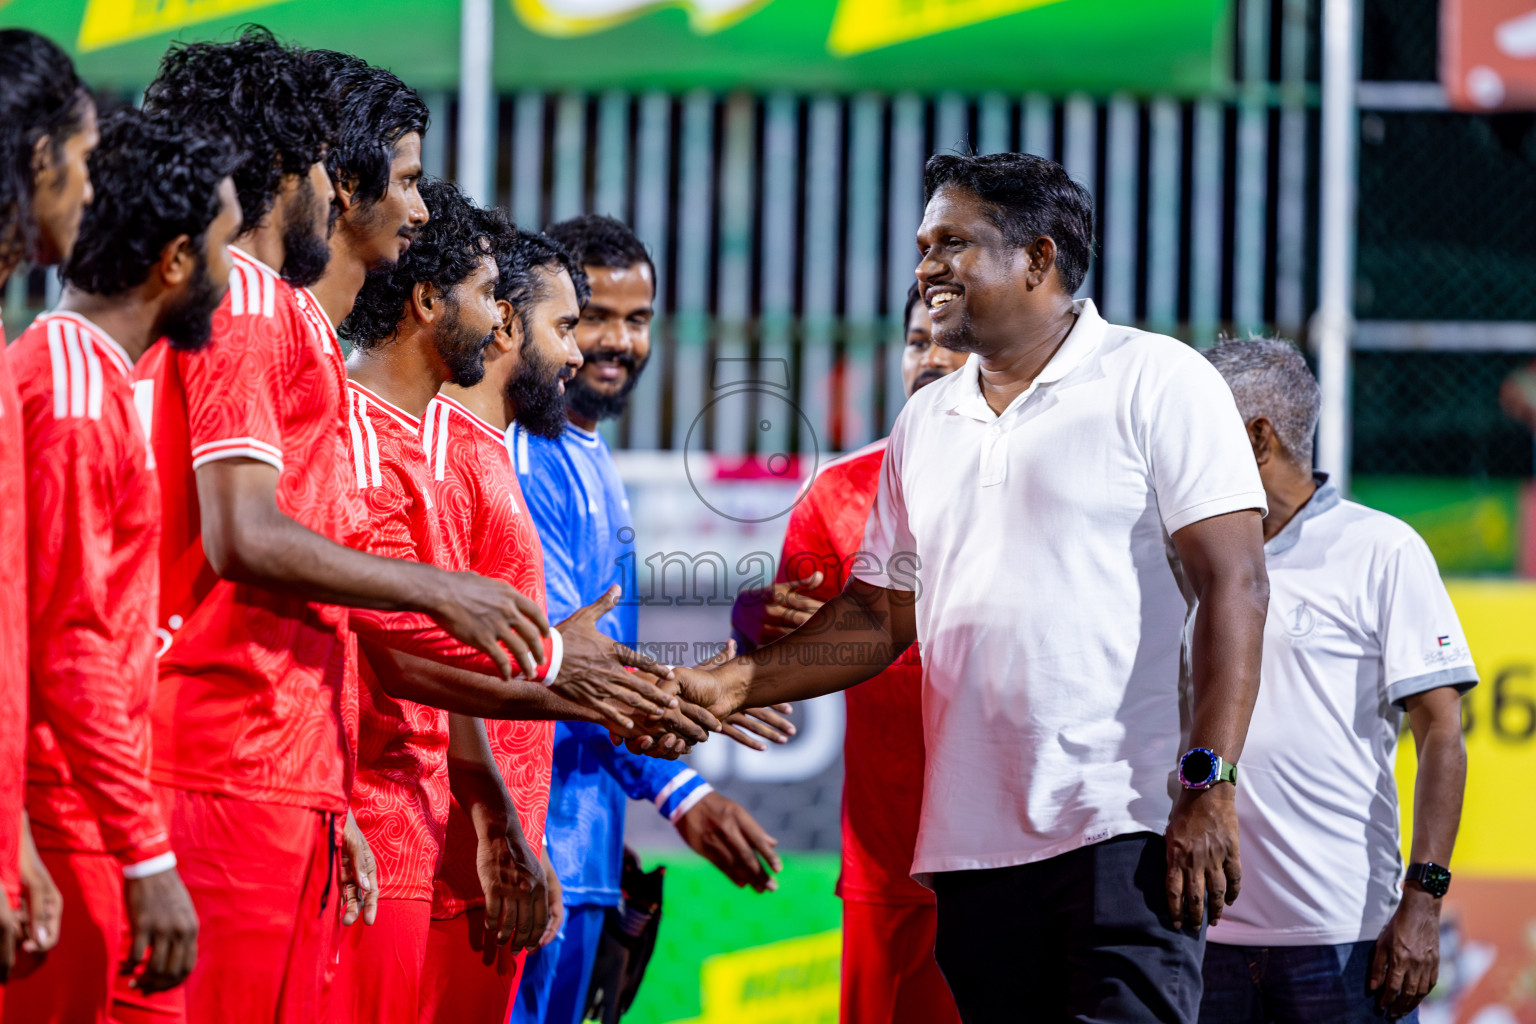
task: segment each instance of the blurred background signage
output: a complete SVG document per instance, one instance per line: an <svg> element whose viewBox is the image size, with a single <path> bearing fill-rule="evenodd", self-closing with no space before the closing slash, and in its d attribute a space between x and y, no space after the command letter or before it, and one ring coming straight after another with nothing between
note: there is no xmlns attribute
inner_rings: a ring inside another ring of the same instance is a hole
<svg viewBox="0 0 1536 1024"><path fill-rule="evenodd" d="M833 90L1010 87L1025 81L1040 87L1106 92L1127 89L1194 94L1213 91L1224 79L1229 6L1224 0L805 0L501 0L495 29L493 81L500 88L723 88L756 87ZM97 84L140 85L148 80L169 39L191 34L204 39L252 19L311 45L346 49L391 68L421 88L446 87L458 81L460 4L454 0L168 0L10 0L4 20L41 30L72 49L85 76Z"/></svg>
<svg viewBox="0 0 1536 1024"><path fill-rule="evenodd" d="M1536 109L1536 3L1531 0L1445 0L1442 10L1442 80L1455 107L1463 110Z"/></svg>

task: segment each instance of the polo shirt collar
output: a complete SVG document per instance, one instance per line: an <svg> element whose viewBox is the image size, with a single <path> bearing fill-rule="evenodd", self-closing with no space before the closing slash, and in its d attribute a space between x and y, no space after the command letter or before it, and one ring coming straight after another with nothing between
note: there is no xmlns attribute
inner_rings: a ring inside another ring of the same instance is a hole
<svg viewBox="0 0 1536 1024"><path fill-rule="evenodd" d="M1326 512L1339 504L1342 499L1337 487L1329 481L1328 473L1314 472L1314 480L1319 485L1310 500L1299 510L1279 533L1263 545L1266 556L1279 554L1295 546L1299 540L1303 523Z"/></svg>
<svg viewBox="0 0 1536 1024"><path fill-rule="evenodd" d="M1038 387L1055 383L1064 377L1101 344L1107 326L1091 299L1074 300L1073 309L1078 318L1061 345L1028 388L1013 400L1002 415L1006 415L1023 403ZM944 408L978 419L990 422L1003 417L993 413L982 392L979 365L979 355L973 353L965 364L962 385L955 388Z"/></svg>

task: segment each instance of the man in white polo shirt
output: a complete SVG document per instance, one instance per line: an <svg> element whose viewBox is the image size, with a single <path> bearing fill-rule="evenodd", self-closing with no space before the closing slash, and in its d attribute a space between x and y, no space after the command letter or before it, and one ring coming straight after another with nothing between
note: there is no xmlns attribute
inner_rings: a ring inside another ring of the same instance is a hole
<svg viewBox="0 0 1536 1024"><path fill-rule="evenodd" d="M1041 1021L1193 1022L1198 1012L1206 914L1214 919L1238 891L1237 823L1229 763L1239 760L1257 688L1266 596L1261 533L1264 495L1230 390L1200 354L1172 339L1105 323L1091 302L1071 299L1087 271L1092 243L1092 198L1052 161L1020 154L933 157L927 165L917 273L938 345L972 354L964 367L914 394L891 432L875 505L848 586L790 635L712 672L678 671L684 694L716 711L801 699L848 687L873 676L917 639L922 647L926 764L922 813L913 872L937 891L937 959L966 1022ZM1178 691L1179 642L1185 606L1164 552L1168 534L1203 605L1194 629L1192 718L1182 729Z"/></svg>
<svg viewBox="0 0 1536 1024"><path fill-rule="evenodd" d="M1298 350L1282 340L1225 341L1207 355L1233 389L1269 500L1263 531L1272 598L1264 636L1262 682L1236 796L1246 872L1243 900L1226 915L1206 949L1201 1020L1210 1024L1349 1024L1386 1017L1413 1017L1437 975L1440 899L1450 882L1448 864L1458 829L1466 769L1459 701L1478 679L1457 617L1427 546L1409 525L1344 499L1324 475L1312 472L1312 441L1319 410L1319 387ZM1403 881L1394 759L1405 710L1413 733L1418 757L1411 863Z"/></svg>

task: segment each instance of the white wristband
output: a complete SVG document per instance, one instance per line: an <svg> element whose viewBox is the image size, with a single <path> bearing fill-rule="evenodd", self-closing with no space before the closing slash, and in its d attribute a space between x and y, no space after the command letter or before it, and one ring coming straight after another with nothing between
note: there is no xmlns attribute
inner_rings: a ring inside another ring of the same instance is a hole
<svg viewBox="0 0 1536 1024"><path fill-rule="evenodd" d="M563 659L563 639L558 629L552 628L550 633L551 643L551 650L549 664L542 682L547 687L553 686L557 678Z"/></svg>
<svg viewBox="0 0 1536 1024"><path fill-rule="evenodd" d="M142 879L175 868L177 863L174 851L169 851L163 854L132 864L123 866L121 870L124 879L135 880Z"/></svg>

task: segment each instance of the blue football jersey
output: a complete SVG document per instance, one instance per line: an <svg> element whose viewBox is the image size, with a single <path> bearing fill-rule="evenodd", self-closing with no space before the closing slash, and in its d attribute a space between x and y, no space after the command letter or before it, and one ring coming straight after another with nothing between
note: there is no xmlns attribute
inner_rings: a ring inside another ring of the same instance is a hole
<svg viewBox="0 0 1536 1024"><path fill-rule="evenodd" d="M622 602L598 621L601 632L632 646L638 640L638 595L629 593L635 580L635 537L625 488L604 438L568 423L559 440L535 437L514 423L507 438L528 508L539 533L544 553L548 615L553 625L598 599L616 582L627 590ZM587 723L556 723L551 796L545 835L567 905L618 904L626 798L651 801L673 823L712 788L685 764L636 755L612 744L605 728Z"/></svg>

